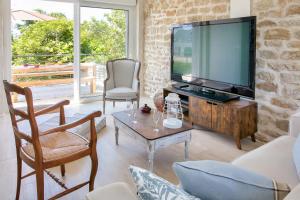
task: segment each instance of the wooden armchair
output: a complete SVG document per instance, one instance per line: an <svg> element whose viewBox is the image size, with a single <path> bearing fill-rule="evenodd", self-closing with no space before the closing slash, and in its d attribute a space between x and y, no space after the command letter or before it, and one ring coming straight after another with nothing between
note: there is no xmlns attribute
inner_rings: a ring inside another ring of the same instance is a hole
<svg viewBox="0 0 300 200"><path fill-rule="evenodd" d="M64 106L69 104L68 100L63 101L54 105L36 112L35 111L33 105L32 93L30 89L26 87L25 88L3 81L13 128L15 139L17 159L17 184L16 199L19 199L21 182L22 179L35 174L37 183L37 199L40 200L44 199L44 171L61 186L66 190L50 198L52 199L56 199L76 190L88 184L89 184L89 191L93 191L95 177L97 172L98 162L96 148L97 139L95 125L95 117L101 116L101 112L99 111L90 114L79 120L65 125L65 119ZM65 176L65 168L64 164L70 162L77 160L86 156L90 156L92 164L89 182L87 181L71 188L66 187L62 182L47 170L48 169L53 167L60 166L62 176ZM50 112L59 109L60 115L60 125L57 127L43 132L39 131L39 127L37 126L36 117ZM88 121L90 121L90 141L74 133L66 131ZM27 112L14 108L12 101L11 93L16 93L19 95L24 95L27 103ZM18 127L18 122L23 121L28 119L30 126L32 132L28 134L21 131ZM22 162L24 162L31 167L34 171L26 175L22 176Z"/></svg>

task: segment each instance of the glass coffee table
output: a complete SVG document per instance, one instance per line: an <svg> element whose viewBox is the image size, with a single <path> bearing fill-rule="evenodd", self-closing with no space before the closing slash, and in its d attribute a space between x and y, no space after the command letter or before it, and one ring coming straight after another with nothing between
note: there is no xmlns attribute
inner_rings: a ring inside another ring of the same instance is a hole
<svg viewBox="0 0 300 200"><path fill-rule="evenodd" d="M120 144L119 143L119 129L123 130L131 136L145 144L147 148L148 152L149 170L153 172L153 163L155 151L160 148L164 148L169 146L173 144L185 143L184 156L185 160L188 159L189 149L189 144L191 140L191 133L192 127L191 123L184 121L182 127L177 129L171 129L163 127L162 120L158 123L159 132L154 132L154 124L152 118L152 113L148 114L143 113L138 110L136 115L136 119L137 123L133 123L132 117L128 116L128 111L117 112L112 114L114 118L115 132L115 137L116 145Z"/></svg>

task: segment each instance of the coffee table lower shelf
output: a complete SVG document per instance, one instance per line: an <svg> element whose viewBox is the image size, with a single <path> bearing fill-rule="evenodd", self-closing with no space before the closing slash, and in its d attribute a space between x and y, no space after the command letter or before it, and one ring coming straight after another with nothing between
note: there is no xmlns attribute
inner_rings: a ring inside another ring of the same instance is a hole
<svg viewBox="0 0 300 200"><path fill-rule="evenodd" d="M115 132L115 137L116 145L120 144L119 143L119 129L125 130L123 131L129 134L129 135L145 144L147 148L148 154L149 170L153 172L154 159L154 155L156 150L161 148L165 148L169 146L174 144L183 143L185 144L184 151L184 158L186 161L189 157L189 146L191 139L191 130L176 133L176 134L166 136L155 139L150 140L142 136L138 133L120 121L118 119L114 118Z"/></svg>

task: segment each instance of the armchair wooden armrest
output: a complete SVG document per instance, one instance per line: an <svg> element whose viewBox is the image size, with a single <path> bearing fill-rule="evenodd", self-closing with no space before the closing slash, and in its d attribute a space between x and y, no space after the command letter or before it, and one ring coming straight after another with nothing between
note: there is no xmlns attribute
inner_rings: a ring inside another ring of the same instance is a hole
<svg viewBox="0 0 300 200"><path fill-rule="evenodd" d="M15 133L17 137L21 140L26 140L27 142L32 143L33 142L31 137L24 133L20 131L16 130Z"/></svg>
<svg viewBox="0 0 300 200"><path fill-rule="evenodd" d="M95 119L93 118L99 117L102 115L101 111L96 111L78 120L68 124L61 125L55 128L51 129L48 130L40 133L40 135L44 135L53 133L61 131L64 131L78 126L88 121L91 121Z"/></svg>
<svg viewBox="0 0 300 200"><path fill-rule="evenodd" d="M48 107L42 109L36 112L35 111L35 116L43 115L55 110L59 108L61 108L66 105L69 105L70 103L70 101L69 100L66 100L62 101Z"/></svg>

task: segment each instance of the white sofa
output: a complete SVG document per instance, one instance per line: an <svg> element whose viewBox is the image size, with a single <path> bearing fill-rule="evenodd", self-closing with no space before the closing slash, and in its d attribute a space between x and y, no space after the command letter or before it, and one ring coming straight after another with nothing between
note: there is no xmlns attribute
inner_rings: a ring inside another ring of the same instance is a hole
<svg viewBox="0 0 300 200"><path fill-rule="evenodd" d="M293 162L293 158L292 154L293 146L300 131L300 112L290 117L290 128L289 135L282 136L250 152L249 152L233 161L232 164L243 168L251 170L255 172L274 179L280 182L289 184L292 190L289 194L284 200L296 200L300 199L300 180L296 173L296 169ZM99 188L88 194L87 195L87 200L103 200L108 199L113 200L124 199L128 200L130 199L135 200L137 198L125 183L116 183Z"/></svg>
<svg viewBox="0 0 300 200"><path fill-rule="evenodd" d="M292 190L289 194L284 200L296 200L300 199L300 180L297 174L293 159L293 147L297 137L300 133L300 112L291 116L290 121L290 126L289 135L282 136L252 151L238 158L232 162L232 164L243 168L251 170L255 172L274 179L279 182L288 184Z"/></svg>

